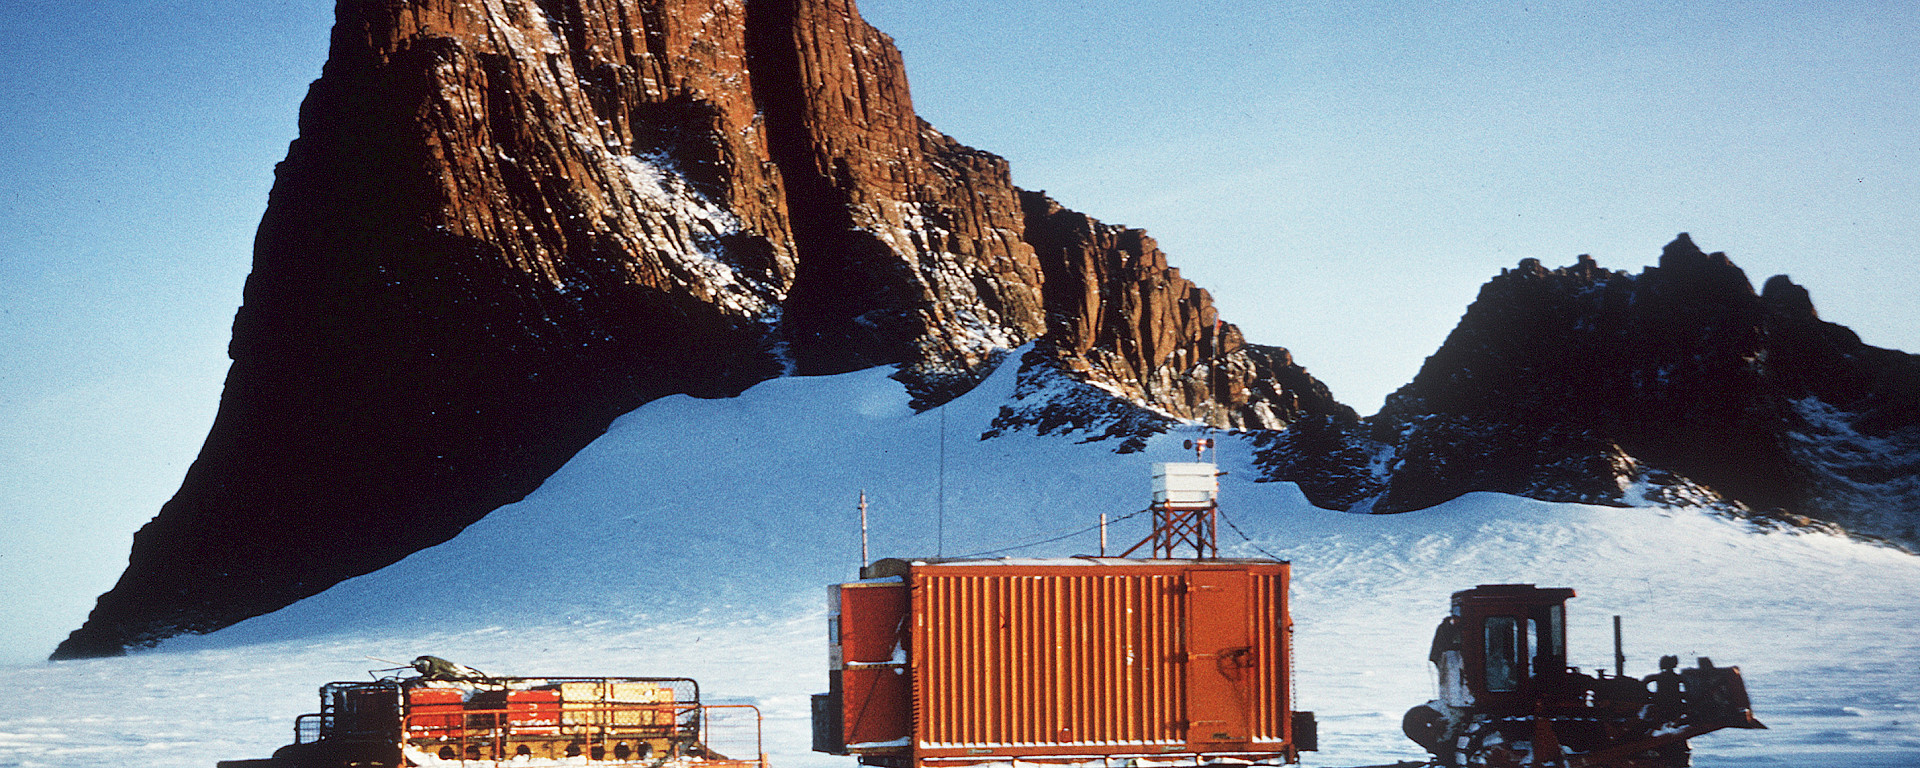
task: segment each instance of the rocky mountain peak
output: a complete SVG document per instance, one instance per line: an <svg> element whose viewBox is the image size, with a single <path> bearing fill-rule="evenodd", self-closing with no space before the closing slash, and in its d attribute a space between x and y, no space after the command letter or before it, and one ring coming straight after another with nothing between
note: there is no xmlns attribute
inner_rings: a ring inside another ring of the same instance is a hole
<svg viewBox="0 0 1920 768"><path fill-rule="evenodd" d="M1760 295L1770 310L1783 316L1803 323L1818 320L1818 314L1811 300L1809 290L1792 282L1786 274L1771 276L1764 284Z"/></svg>
<svg viewBox="0 0 1920 768"><path fill-rule="evenodd" d="M1343 409L1280 349L1248 345L1141 232L1101 224L1015 189L1003 158L957 143L916 116L899 51L846 0L338 0L328 63L301 108L300 134L277 171L230 349L234 361L214 428L179 492L137 536L128 570L56 656L110 655L182 632L206 632L284 605L443 541L495 508L524 497L620 414L665 394L727 397L770 377L890 365L923 409L968 390L1011 351L1029 345L1026 394L1000 427L1112 430L1136 436L1174 418L1273 429L1307 413Z"/></svg>

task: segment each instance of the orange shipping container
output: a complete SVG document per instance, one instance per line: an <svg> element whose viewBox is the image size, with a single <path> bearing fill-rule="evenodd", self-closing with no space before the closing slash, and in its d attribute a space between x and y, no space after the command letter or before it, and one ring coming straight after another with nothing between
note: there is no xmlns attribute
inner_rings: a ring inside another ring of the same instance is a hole
<svg viewBox="0 0 1920 768"><path fill-rule="evenodd" d="M1310 714L1296 719L1290 709L1290 618L1287 613L1288 564L1269 560L1079 560L881 561L866 571L873 578L834 587L830 691L817 706L816 750L861 756L862 763L889 767L1026 758L1201 755L1290 761L1311 745Z"/></svg>

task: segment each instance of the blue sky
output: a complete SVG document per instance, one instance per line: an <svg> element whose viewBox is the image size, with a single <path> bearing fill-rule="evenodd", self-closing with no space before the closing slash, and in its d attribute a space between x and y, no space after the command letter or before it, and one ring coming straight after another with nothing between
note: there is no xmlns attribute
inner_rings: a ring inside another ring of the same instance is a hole
<svg viewBox="0 0 1920 768"><path fill-rule="evenodd" d="M903 48L920 113L957 140L1009 157L1017 182L1108 222L1145 228L1255 342L1285 346L1343 400L1368 414L1437 347L1486 278L1526 257L1561 266L1588 252L1605 267L1638 271L1682 230L1708 250L1725 250L1756 281L1783 272L1809 288L1824 318L1851 326L1871 345L1920 351L1920 313L1910 284L1920 221L1920 15L1911 3L1339 3L1016 0L960 6L926 0L866 0L861 10ZM324 61L332 3L321 1L8 0L0 15L0 297L0 527L0 662L42 657L124 568L132 533L173 493L211 423L226 367L225 347L273 170L295 132L298 103Z"/></svg>

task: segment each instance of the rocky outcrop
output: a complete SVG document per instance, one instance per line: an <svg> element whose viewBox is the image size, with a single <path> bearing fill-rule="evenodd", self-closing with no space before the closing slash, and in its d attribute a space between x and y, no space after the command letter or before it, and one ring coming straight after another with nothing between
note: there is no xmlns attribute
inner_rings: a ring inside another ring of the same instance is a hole
<svg viewBox="0 0 1920 768"><path fill-rule="evenodd" d="M523 497L623 412L662 395L728 396L771 376L893 365L922 408L972 387L1004 353L1033 341L1039 364L1155 414L1229 425L1275 426L1332 400L1279 350L1246 345L1142 237L1023 201L1002 158L957 144L915 116L898 51L845 0L339 0L328 64L302 106L300 133L277 172L230 350L234 361L214 428L179 492L137 536L127 572L55 656L105 655L256 616L447 539L494 508ZM1054 279L1083 281L1064 295L1044 287Z"/></svg>
<svg viewBox="0 0 1920 768"><path fill-rule="evenodd" d="M1028 426L1043 432L1078 429L1100 437L1124 437L1126 447L1139 446L1144 436L1182 419L1241 429L1281 430L1302 419L1324 418L1350 424L1358 419L1352 410L1336 401L1325 386L1295 363L1286 349L1247 344L1237 327L1220 319L1208 292L1182 277L1144 231L1103 223L1064 208L1040 192L1023 192L1026 237L1036 251L1043 271L1048 330L1025 359L1015 399L996 420L995 431ZM1119 396L1125 416L1092 392Z"/></svg>
<svg viewBox="0 0 1920 768"><path fill-rule="evenodd" d="M1340 478L1319 491L1329 505L1388 512L1425 508L1470 491L1499 491L1549 500L1615 504L1707 504L1772 516L1819 518L1862 533L1914 541L1920 501L1920 357L1867 346L1842 326L1819 320L1804 289L1776 275L1758 295L1742 271L1722 253L1704 253L1684 233L1665 248L1658 265L1635 275L1602 269L1587 256L1556 270L1529 258L1487 283L1445 343L1367 425L1334 441L1349 458L1331 470L1306 463L1292 444L1303 436L1274 437L1266 456L1273 477Z"/></svg>

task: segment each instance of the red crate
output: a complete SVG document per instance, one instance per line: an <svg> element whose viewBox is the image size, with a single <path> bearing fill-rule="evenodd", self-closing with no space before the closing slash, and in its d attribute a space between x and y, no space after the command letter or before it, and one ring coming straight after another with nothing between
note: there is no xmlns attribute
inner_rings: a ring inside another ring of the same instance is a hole
<svg viewBox="0 0 1920 768"><path fill-rule="evenodd" d="M506 692L507 720L510 730L515 733L530 734L554 734L559 732L562 710L562 700L561 691L557 689L535 689L531 690L510 690Z"/></svg>
<svg viewBox="0 0 1920 768"><path fill-rule="evenodd" d="M464 727L464 695L461 690L448 688L414 688L407 691L407 734L409 738L444 738L457 735Z"/></svg>

